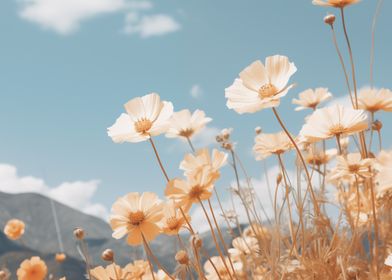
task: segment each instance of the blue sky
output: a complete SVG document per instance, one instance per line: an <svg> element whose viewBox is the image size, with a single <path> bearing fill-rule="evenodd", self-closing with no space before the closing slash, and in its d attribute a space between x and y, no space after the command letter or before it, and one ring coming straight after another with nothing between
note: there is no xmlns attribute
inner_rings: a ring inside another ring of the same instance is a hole
<svg viewBox="0 0 392 280"><path fill-rule="evenodd" d="M131 191L155 191L162 194L165 185L148 143L114 145L105 131L123 111L122 105L131 98L156 91L166 100L172 101L176 110L187 108L204 110L213 120L210 131L226 127L234 127L234 138L238 143L238 149L253 177L260 178L261 165L253 160L250 152L254 134L254 127L261 126L267 133L280 130L271 112L267 110L256 114L240 116L225 107L224 89L231 84L240 71L254 60L275 54L287 55L296 65L298 70L291 80L299 85L285 97L279 110L294 134L300 129L305 113L294 113L291 99L304 89L311 87L327 86L336 97L343 96L346 92L340 66L331 39L330 29L322 22L323 15L336 10L313 6L309 0L243 1L221 0L211 1L207 0L189 1L172 0L164 1L90 0L86 7L78 7L82 1L55 0L45 9L51 1L35 0L6 0L0 2L0 97L0 162L15 166L20 176L43 178L48 186L57 186L63 182L101 180L98 188L92 199L109 207L117 197ZM347 20L357 66L359 86L369 85L370 28L376 2L366 0L347 9ZM391 18L387 16L392 10L392 2L385 1L377 26L376 40L375 86L392 88L390 65L392 61L392 47ZM177 167L187 148L176 140L169 140L162 136L155 140L170 175L180 175ZM336 25L341 47L345 47L338 18ZM192 87L197 94L196 98L191 95ZM221 184L229 182L233 178L226 178Z"/></svg>

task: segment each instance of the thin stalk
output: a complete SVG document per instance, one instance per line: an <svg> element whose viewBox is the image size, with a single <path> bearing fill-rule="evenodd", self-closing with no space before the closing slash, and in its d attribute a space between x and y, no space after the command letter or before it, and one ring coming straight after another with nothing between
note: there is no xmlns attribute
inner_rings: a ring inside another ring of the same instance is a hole
<svg viewBox="0 0 392 280"><path fill-rule="evenodd" d="M143 243L144 247L144 249L147 255L147 260L149 265L151 276L152 274L152 279L155 280L155 275L153 265L151 262L147 248L145 244L146 243Z"/></svg>
<svg viewBox="0 0 392 280"><path fill-rule="evenodd" d="M342 54L341 53L337 42L336 35L333 25L329 25L331 26L332 36L333 42L337 53L344 73L346 85L348 90L351 102L353 107L355 108L354 104L354 100L353 100L351 88L347 71Z"/></svg>
<svg viewBox="0 0 392 280"><path fill-rule="evenodd" d="M188 143L193 153L195 153L195 149L191 141L190 137L186 137Z"/></svg>
<svg viewBox="0 0 392 280"><path fill-rule="evenodd" d="M310 192L313 201L315 213L315 216L318 217L320 216L320 210L315 193L314 192L311 181L311 177L308 170L306 163L300 150L290 133L285 126L279 115L277 111L273 106L272 110L274 114L280 125L288 137L295 148L298 155L303 166L308 182L307 190Z"/></svg>
<svg viewBox="0 0 392 280"><path fill-rule="evenodd" d="M159 155L153 140L152 141L152 137L150 135L149 141L153 149L158 162L163 174L164 174L164 176L168 183L169 179L169 178L164 168Z"/></svg>
<svg viewBox="0 0 392 280"><path fill-rule="evenodd" d="M199 198L199 203L201 206L208 223L210 228L213 239L214 242L219 255L220 255L222 261L231 279L233 280L228 266L227 265L225 258L222 252L219 244L216 237L214 228L213 227L211 221L205 208L201 200Z"/></svg>
<svg viewBox="0 0 392 280"><path fill-rule="evenodd" d="M383 0L378 0L375 12L372 23L371 42L370 61L370 85L372 89L374 86L373 72L374 68L374 61L375 41L375 33L377 20L379 16L381 9L381 5L382 7Z"/></svg>

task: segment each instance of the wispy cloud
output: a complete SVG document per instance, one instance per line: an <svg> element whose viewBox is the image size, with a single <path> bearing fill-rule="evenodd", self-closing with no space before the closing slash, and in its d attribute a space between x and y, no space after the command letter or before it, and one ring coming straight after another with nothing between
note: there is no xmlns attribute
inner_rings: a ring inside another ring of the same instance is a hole
<svg viewBox="0 0 392 280"><path fill-rule="evenodd" d="M172 17L168 15L162 14L149 15L141 16L136 13L132 12L127 15L125 22L124 32L128 34L139 34L142 38L146 38L154 36L160 36L177 31L181 28L180 24Z"/></svg>
<svg viewBox="0 0 392 280"><path fill-rule="evenodd" d="M47 196L73 208L77 209L88 214L96 216L105 219L108 217L108 212L105 206L101 204L92 201L99 184L99 180L65 182L55 187L49 187L43 179L31 176L18 176L17 169L15 166L7 164L0 164L0 191L10 193L24 193L29 192L38 193Z"/></svg>
<svg viewBox="0 0 392 280"><path fill-rule="evenodd" d="M181 25L175 19L168 15L162 14L142 15L142 13L152 10L154 6L152 2L147 0L141 0L137 1L133 0L19 0L19 14L21 18L39 25L45 29L51 30L62 35L68 35L77 31L83 22L92 18L112 13L123 13L126 17L124 31L129 34L139 34L144 38L158 35L162 35L179 30Z"/></svg>
<svg viewBox="0 0 392 280"><path fill-rule="evenodd" d="M196 84L192 86L190 90L190 94L192 98L197 99L198 99L203 95L203 91L200 85Z"/></svg>

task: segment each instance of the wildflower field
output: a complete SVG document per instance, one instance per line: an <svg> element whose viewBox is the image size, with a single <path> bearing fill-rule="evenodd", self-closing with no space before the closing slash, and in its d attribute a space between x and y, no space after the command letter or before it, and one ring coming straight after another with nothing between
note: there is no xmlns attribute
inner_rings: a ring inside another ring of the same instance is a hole
<svg viewBox="0 0 392 280"><path fill-rule="evenodd" d="M346 93L333 94L325 87L311 88L301 92L296 92L295 73L301 71L289 57L282 54L259 54L264 60L256 60L244 68L222 92L225 96L227 109L237 113L237 119L248 113L256 117L261 110L270 111L279 132L264 131L262 122L255 128L253 154L256 165L269 158L279 166L279 171L269 183L270 197L259 197L252 182L252 176L241 160L242 156L236 149L236 129L225 128L217 135L215 148L198 147L192 139L212 121L203 110L174 110L175 104L162 100L158 93L150 93L133 98L125 103L124 110L106 131L114 144L136 145L140 142L148 143L162 177L162 184L165 188L163 198L147 190L143 192L119 193L119 198L113 202L109 219L113 239L125 240L130 249L136 247L143 251L143 257L129 259L129 264L121 265L116 261L116 252L112 247L102 251L103 266L92 263L86 238L89 234L82 224L74 230L73 237L85 267L85 279L98 280L138 280L189 279L227 280L264 279L392 279L392 151L383 148L383 124L391 120L390 116L380 119L380 112L392 112L392 91L374 83L373 71L376 22L382 6L382 0L376 1L371 37L370 72L370 86L360 87L364 82L356 80L356 71L362 65L355 62L345 16L353 5L360 5L360 0L312 0L319 9L330 8L335 13L326 15L323 20L331 36L330 42L336 51L328 56L339 61L341 68L330 72L346 86ZM9 270L6 264L0 268L0 280L11 279L25 280L66 279L63 275L53 275L44 260L38 255L24 260L16 271ZM160 137L179 138L189 146L180 163L161 158L160 146L156 144ZM287 121L279 109L280 102L292 102L292 114L304 110L308 113L297 132L286 125ZM168 267L150 244L162 235L168 236L174 242L169 253L176 265ZM22 242L25 233L25 221L11 218L4 226L4 234L15 243ZM223 175L222 168L228 169L235 184L226 194L214 187ZM193 224L192 210L195 206L201 208L200 214L208 228L208 241ZM179 177L172 177L167 170L166 164L177 166L183 175ZM59 251L54 260L60 265L68 260L66 254ZM332 102L334 98L346 95L350 102L346 105ZM273 207L272 216L264 211L263 204L268 200ZM232 204L229 208L221 203L223 196L231 197ZM213 244L213 250L206 250L206 242ZM137 163L137 158L129 157Z"/></svg>

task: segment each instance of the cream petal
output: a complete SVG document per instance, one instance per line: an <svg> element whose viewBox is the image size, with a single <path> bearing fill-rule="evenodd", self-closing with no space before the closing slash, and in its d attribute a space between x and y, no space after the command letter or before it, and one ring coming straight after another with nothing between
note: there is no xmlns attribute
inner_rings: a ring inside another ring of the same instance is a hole
<svg viewBox="0 0 392 280"><path fill-rule="evenodd" d="M163 101L163 106L161 111L158 117L153 124L149 132L152 136L156 136L160 134L165 133L168 129L170 124L169 121L173 113L173 106L171 102L169 102Z"/></svg>
<svg viewBox="0 0 392 280"><path fill-rule="evenodd" d="M262 102L257 92L251 90L244 86L240 79L236 79L232 86L231 86L225 90L225 97L228 99L226 104L229 109L234 109L238 114L247 113L253 113L260 110L262 107Z"/></svg>
<svg viewBox="0 0 392 280"><path fill-rule="evenodd" d="M269 82L268 75L264 66L259 60L257 60L243 70L239 75L245 87L257 92L261 87Z"/></svg>
<svg viewBox="0 0 392 280"><path fill-rule="evenodd" d="M124 105L125 110L133 122L135 122L143 118L146 118L146 114L143 101L141 97L137 97L135 98L130 100L126 103Z"/></svg>
<svg viewBox="0 0 392 280"><path fill-rule="evenodd" d="M291 64L287 56L275 55L266 58L265 66L269 76L270 82L272 84L280 91L286 86L290 78L297 70L293 62Z"/></svg>
<svg viewBox="0 0 392 280"><path fill-rule="evenodd" d="M143 96L142 99L143 104L145 112L145 118L153 122L155 121L161 112L163 105L158 94L154 93L150 93L150 94Z"/></svg>
<svg viewBox="0 0 392 280"><path fill-rule="evenodd" d="M135 131L133 122L129 115L123 113L120 116L116 121L115 124L108 128L108 136L112 138L113 142L117 143L132 142L139 142L143 141L147 139L147 137L141 135Z"/></svg>

